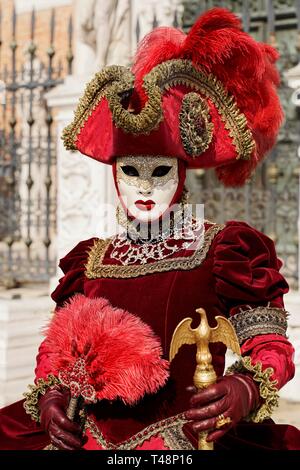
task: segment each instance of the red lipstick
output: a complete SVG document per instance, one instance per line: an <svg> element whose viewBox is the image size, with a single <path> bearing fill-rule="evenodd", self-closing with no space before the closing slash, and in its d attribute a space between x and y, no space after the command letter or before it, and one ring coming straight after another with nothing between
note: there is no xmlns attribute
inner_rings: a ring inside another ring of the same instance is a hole
<svg viewBox="0 0 300 470"><path fill-rule="evenodd" d="M136 207L141 210L144 211L148 211L152 210L155 205L155 202L151 200L144 201L140 200L139 200L135 202Z"/></svg>

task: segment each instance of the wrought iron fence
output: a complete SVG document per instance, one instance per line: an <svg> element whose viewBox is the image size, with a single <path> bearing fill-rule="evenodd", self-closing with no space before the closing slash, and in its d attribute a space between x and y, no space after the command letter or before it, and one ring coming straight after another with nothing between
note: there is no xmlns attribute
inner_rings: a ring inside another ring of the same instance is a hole
<svg viewBox="0 0 300 470"><path fill-rule="evenodd" d="M16 13L13 9L11 20L11 36L9 40L10 56L10 65L0 66L0 86L2 83L2 91L0 99L0 166L0 283L10 288L21 282L32 281L46 281L55 271L56 258L52 248L52 240L55 232L56 216L56 160L55 143L56 139L52 114L46 103L45 94L54 87L63 81L64 74L71 73L73 56L72 51L72 17L66 26L67 44L65 63L55 61L55 33L56 27L55 10L52 11L49 21L49 44L46 51L39 50L36 38L36 12L32 11L30 21L30 33L27 50L21 60L17 52L21 45L17 43L17 29L23 25L18 25ZM0 39L0 48L8 38L3 38L3 43Z"/></svg>
<svg viewBox="0 0 300 470"><path fill-rule="evenodd" d="M300 121L295 108L291 103L292 90L287 86L284 72L300 62L300 0L280 1L267 0L209 1L198 1L190 0L185 2L183 21L184 29L189 29L200 12L213 6L224 6L239 14L243 21L244 29L260 41L268 42L277 47L280 53L279 67L282 80L279 92L285 113L285 120L280 132L276 147L256 172L250 183L241 189L223 188L212 171L199 171L189 177L194 200L205 204L205 217L221 223L227 220L234 219L244 220L274 239L279 257L284 261L283 271L289 282L291 288L298 289L298 231L297 224L299 208L299 158L297 154L297 150L300 144Z"/></svg>

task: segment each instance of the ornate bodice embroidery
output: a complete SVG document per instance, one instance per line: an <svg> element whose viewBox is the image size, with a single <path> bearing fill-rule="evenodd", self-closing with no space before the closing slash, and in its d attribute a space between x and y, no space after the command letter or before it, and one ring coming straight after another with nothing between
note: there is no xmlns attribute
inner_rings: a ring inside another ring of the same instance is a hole
<svg viewBox="0 0 300 470"><path fill-rule="evenodd" d="M145 264L155 261L161 260L172 257L172 255L183 250L187 250L194 249L201 246L203 242L204 232L204 226L202 222L197 220L192 220L184 229L175 227L172 237L162 237L154 242L140 243L134 243L127 237L125 232L114 237L112 241L112 250L110 254L111 258L116 260L122 265Z"/></svg>
<svg viewBox="0 0 300 470"><path fill-rule="evenodd" d="M193 269L201 265L207 254L214 237L226 226L219 224L212 224L205 232L202 237L202 243L197 242L195 250L190 248L195 241L193 237L187 240L180 240L180 243L173 238L169 240L164 240L156 247L151 243L141 245L135 244L126 238L124 240L118 235L104 240L100 239L96 240L88 255L85 274L87 278L92 279L101 278L127 278L136 277L157 272L162 272L176 270L188 270ZM110 255L106 256L109 249ZM114 260L113 264L109 260Z"/></svg>

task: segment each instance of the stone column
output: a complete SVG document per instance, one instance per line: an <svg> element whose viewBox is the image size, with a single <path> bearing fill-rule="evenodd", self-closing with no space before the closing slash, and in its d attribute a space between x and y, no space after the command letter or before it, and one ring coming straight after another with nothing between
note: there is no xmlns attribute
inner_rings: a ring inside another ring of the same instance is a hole
<svg viewBox="0 0 300 470"><path fill-rule="evenodd" d="M85 82L73 76L68 76L63 84L50 92L47 97L48 105L56 110L55 116L57 135L57 233L56 241L57 259L62 257L80 241L95 236L107 236L113 231L108 227L103 208L105 203L114 204L113 181L110 169L100 163L77 152L69 152L64 148L61 136L64 127L72 121L74 109L84 89ZM51 288L55 287L52 282Z"/></svg>

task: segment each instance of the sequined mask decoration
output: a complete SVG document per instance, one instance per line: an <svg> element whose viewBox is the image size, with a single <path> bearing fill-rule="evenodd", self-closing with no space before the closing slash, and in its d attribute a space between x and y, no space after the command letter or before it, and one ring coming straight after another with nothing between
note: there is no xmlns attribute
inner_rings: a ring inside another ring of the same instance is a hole
<svg viewBox="0 0 300 470"><path fill-rule="evenodd" d="M154 187L163 186L171 180L178 182L178 165L177 160L178 159L160 156L133 156L135 157L129 156L117 158L117 181L119 185L121 179L129 185L134 186L146 191ZM156 168L163 166L170 167L169 172L163 176L156 176L153 174ZM133 165L138 174L137 177L133 175L129 176L121 169L127 166L131 166ZM170 160L172 160L172 165L170 165Z"/></svg>

